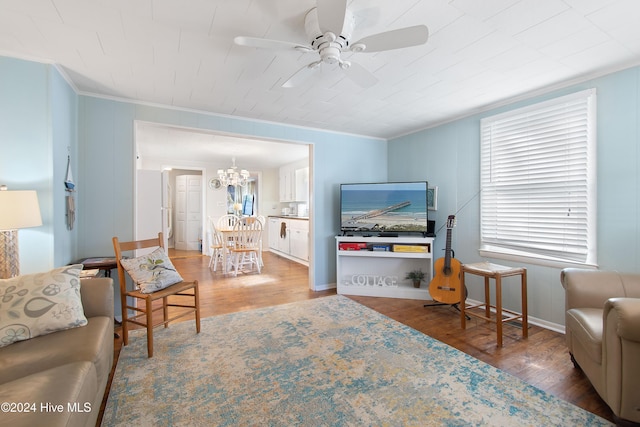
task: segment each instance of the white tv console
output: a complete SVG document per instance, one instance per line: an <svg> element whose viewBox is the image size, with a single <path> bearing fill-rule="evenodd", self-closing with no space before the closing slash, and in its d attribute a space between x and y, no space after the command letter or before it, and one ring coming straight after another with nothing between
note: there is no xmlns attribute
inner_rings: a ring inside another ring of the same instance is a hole
<svg viewBox="0 0 640 427"><path fill-rule="evenodd" d="M431 300L428 289L432 274L432 263L433 237L374 237L352 236L336 236L336 245L337 289L338 294L400 298L423 300ZM340 250L340 243L365 243L369 249L375 245L403 245L418 246L428 248L425 252L404 252L361 250ZM420 268L425 274L425 278L420 287L415 289L411 280L404 278L408 272Z"/></svg>

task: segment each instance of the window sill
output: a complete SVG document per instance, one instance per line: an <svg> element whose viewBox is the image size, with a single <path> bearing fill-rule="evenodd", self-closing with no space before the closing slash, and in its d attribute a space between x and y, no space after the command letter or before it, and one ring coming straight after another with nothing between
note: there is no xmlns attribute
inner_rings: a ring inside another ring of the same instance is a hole
<svg viewBox="0 0 640 427"><path fill-rule="evenodd" d="M599 267L595 264L591 264L583 263L567 260L556 259L547 257L526 255L515 251L499 250L495 248L479 248L479 254L483 257L507 260L517 262L556 268L567 268L572 267L577 268L596 269Z"/></svg>

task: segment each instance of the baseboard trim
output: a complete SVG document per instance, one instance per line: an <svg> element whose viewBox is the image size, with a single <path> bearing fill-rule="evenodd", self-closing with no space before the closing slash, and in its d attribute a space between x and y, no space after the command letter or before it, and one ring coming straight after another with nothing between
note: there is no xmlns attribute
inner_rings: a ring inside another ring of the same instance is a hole
<svg viewBox="0 0 640 427"><path fill-rule="evenodd" d="M331 283L327 284L321 285L316 285L314 289L314 291L325 291L331 289L336 289L337 287L337 283Z"/></svg>
<svg viewBox="0 0 640 427"><path fill-rule="evenodd" d="M276 255L309 267L309 262L305 260L300 259L285 253L277 250L273 248L269 248L268 251Z"/></svg>

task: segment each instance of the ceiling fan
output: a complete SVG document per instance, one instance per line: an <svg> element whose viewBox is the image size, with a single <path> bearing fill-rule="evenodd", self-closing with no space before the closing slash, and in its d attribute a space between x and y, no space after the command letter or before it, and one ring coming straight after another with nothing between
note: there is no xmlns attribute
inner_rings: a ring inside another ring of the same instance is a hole
<svg viewBox="0 0 640 427"><path fill-rule="evenodd" d="M393 30L368 36L352 43L351 38L354 25L354 16L347 7L347 0L317 0L317 6L309 11L305 17L305 31L310 41L308 45L293 42L241 36L235 37L234 42L238 45L265 49L286 50L293 50L301 52L315 52L319 53L319 58L301 68L282 84L282 87L289 88L297 86L318 71L323 63L331 65L338 64L339 68L344 71L346 75L359 85L366 88L375 85L378 80L375 76L359 64L341 59L342 52L367 53L379 52L419 45L426 43L429 34L428 29L425 25L420 25Z"/></svg>

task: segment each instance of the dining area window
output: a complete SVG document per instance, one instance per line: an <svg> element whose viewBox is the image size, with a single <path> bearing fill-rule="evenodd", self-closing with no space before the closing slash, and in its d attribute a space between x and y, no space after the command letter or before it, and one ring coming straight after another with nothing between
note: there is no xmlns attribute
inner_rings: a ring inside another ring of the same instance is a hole
<svg viewBox="0 0 640 427"><path fill-rule="evenodd" d="M258 211L257 206L257 187L257 177L251 176L245 186L233 185L227 185L227 191L226 204L227 206L226 213L241 216L252 216L256 215Z"/></svg>

